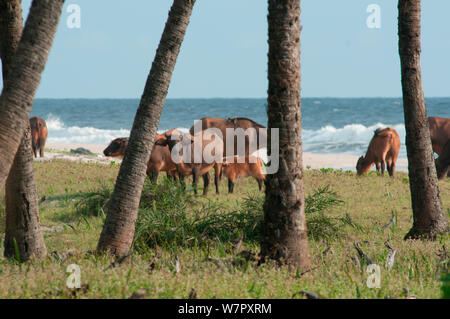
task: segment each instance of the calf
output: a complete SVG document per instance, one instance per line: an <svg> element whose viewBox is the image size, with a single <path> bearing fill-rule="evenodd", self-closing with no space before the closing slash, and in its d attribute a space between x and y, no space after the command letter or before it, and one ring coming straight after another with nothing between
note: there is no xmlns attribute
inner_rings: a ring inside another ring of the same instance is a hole
<svg viewBox="0 0 450 319"><path fill-rule="evenodd" d="M356 168L358 175L364 174L368 172L374 163L378 173L381 165L381 174L384 175L385 163L386 162L389 175L392 177L394 173L395 164L398 157L400 146L400 139L396 131L391 128L387 128L383 129L377 129L374 133L374 135L368 147L365 157L361 156L358 160Z"/></svg>
<svg viewBox="0 0 450 319"><path fill-rule="evenodd" d="M245 156L245 160L244 163L238 163L238 157L236 156L230 159L226 158L222 165L222 171L224 175L228 178L228 192L233 194L234 185L236 178L243 177L254 177L258 183L259 188L260 192L262 189L262 185L265 179L265 175L262 171L262 162L259 158L251 156Z"/></svg>
<svg viewBox="0 0 450 319"><path fill-rule="evenodd" d="M181 157L177 159L176 166L179 177L182 182L184 181L184 177L192 175L193 177L193 183L194 193L197 194L197 185L199 176L203 176L204 186L203 195L207 194L209 183L209 176L208 172L214 167L215 173L215 179L216 193L219 194L219 182L221 167L222 164L213 160L210 162L204 158L204 151L207 149L214 152L213 157L218 152L218 157L222 158L223 154L223 142L220 137L213 135L210 136L203 131L194 136L190 134L182 134L179 130L173 129L164 134L164 138L161 138L155 141L155 145L168 146L171 153L177 153L174 149L175 145L183 146L178 149L178 156ZM195 160L201 156L201 160L198 164ZM196 144L196 140L200 141L200 143Z"/></svg>
<svg viewBox="0 0 450 319"><path fill-rule="evenodd" d="M168 177L170 177L176 180L178 175L176 170L176 166L171 159L169 149L166 145L165 147L154 144L147 167L146 173L152 181L156 182L160 171L165 171ZM118 138L113 140L103 152L105 156L107 156L123 158L128 144L128 138ZM165 138L163 134L155 136L155 141L161 138Z"/></svg>
<svg viewBox="0 0 450 319"><path fill-rule="evenodd" d="M37 155L38 150L40 157L44 157L44 150L46 141L48 134L46 123L44 119L36 117L29 118L29 121L31 130L32 150L33 154L36 159Z"/></svg>

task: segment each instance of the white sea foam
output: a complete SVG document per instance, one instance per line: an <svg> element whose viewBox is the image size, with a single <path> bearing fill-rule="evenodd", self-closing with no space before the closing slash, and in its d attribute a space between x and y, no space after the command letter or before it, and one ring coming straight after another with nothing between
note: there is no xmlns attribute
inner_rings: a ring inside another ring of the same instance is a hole
<svg viewBox="0 0 450 319"><path fill-rule="evenodd" d="M303 130L303 137L304 151L320 153L347 153L357 155L366 150L369 143L374 134L374 131L378 128L390 127L396 130L399 135L402 146L400 153L402 157L406 156L404 147L405 135L405 128L403 124L388 125L382 123L378 123L373 125L367 126L360 124L352 124L339 128L330 125L323 127L318 130Z"/></svg>
<svg viewBox="0 0 450 319"><path fill-rule="evenodd" d="M48 143L75 143L98 144L107 144L112 140L118 137L124 137L129 136L130 131L125 129L114 130L100 129L94 127L90 127L68 126L57 117L50 114L46 119L46 122L48 130Z"/></svg>
<svg viewBox="0 0 450 319"><path fill-rule="evenodd" d="M48 143L72 143L95 144L108 144L114 139L120 137L128 137L130 134L130 130L126 129L119 129L115 130L111 129L102 129L91 127L68 126L59 118L51 114L45 119L48 130ZM189 128L178 128L181 132L185 133L189 132ZM168 130L158 130L158 134Z"/></svg>

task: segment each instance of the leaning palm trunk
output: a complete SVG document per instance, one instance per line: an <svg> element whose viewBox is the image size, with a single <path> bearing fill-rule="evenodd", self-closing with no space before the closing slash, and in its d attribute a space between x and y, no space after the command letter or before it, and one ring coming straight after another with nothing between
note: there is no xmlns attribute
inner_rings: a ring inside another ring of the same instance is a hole
<svg viewBox="0 0 450 319"><path fill-rule="evenodd" d="M398 6L399 14L398 22L399 50L401 66L404 111L406 134L406 143L413 214L414 219L413 226L405 238L434 237L438 234L448 232L448 222L443 209L434 162L432 150L422 83L420 62L421 44L420 40L421 30L421 0L399 0Z"/></svg>
<svg viewBox="0 0 450 319"><path fill-rule="evenodd" d="M42 233L40 228L38 200L33 170L32 159L30 164L31 152L31 133L29 125L23 136L21 144L15 158L13 166L17 168L16 172L11 172L8 177L6 184L6 199L5 203L6 207L5 257L16 257L22 262L34 257L44 257L47 252Z"/></svg>
<svg viewBox="0 0 450 319"><path fill-rule="evenodd" d="M308 247L303 181L301 129L300 70L300 0L269 0L269 13L268 17L269 31L269 55L268 78L269 82L268 97L268 128L279 128L279 145L271 145L271 137L269 136L269 149L279 146L280 162L279 170L275 174L267 175L266 184L266 197L264 205L264 218L261 248L261 261L264 262L266 258L273 259L283 263L306 269L310 267L310 260Z"/></svg>
<svg viewBox="0 0 450 319"><path fill-rule="evenodd" d="M8 75L0 99L0 188L3 186L11 168L25 130L28 125L28 119L35 93L39 84L44 67L51 47L63 6L64 0L34 0L32 4L24 30L15 55L7 69Z"/></svg>
<svg viewBox="0 0 450 319"><path fill-rule="evenodd" d="M34 179L33 166L33 162L31 150L31 138L30 128L27 127L17 152L6 182L6 190L5 194L6 198L6 220L5 249L4 253L5 257L14 257L18 258L22 261L28 260L31 256L42 257L46 255L46 250L45 245L39 224L39 212L36 187ZM9 67L17 49L22 32L22 17L21 0L0 0L0 49L2 63L3 75L3 83L7 81Z"/></svg>
<svg viewBox="0 0 450 319"><path fill-rule="evenodd" d="M112 197L109 203L107 217L99 241L97 249L101 251L109 252L115 255L124 255L128 253L133 241L141 194L146 174L146 168L150 155L172 74L178 55L191 15L195 0L174 0L171 10L162 35L151 70L149 74L131 132L128 145L117 179Z"/></svg>

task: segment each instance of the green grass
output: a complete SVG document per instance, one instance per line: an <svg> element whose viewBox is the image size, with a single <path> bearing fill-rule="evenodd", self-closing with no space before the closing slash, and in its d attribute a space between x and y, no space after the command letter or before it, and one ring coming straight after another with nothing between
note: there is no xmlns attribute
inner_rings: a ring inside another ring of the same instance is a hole
<svg viewBox="0 0 450 319"><path fill-rule="evenodd" d="M325 298L406 298L405 289L418 298L433 298L448 297L448 254L443 246L448 247L450 243L448 235L436 241L404 241L403 237L412 226L412 217L408 179L406 174L400 172L393 178L378 176L374 173L360 177L349 171L326 169L304 171L307 219L312 270L304 274L269 262L257 267L258 250L264 193L257 190L257 183L252 179L240 179L235 187L235 193L228 195L226 179L221 182L219 197L212 192L207 196L194 196L192 190L186 192L161 177L157 186L146 181L141 202L134 246L130 258L112 268L113 258L91 253L96 247L105 217L107 201L111 195L119 165L84 164L66 161L35 162L35 169L39 198L46 197L40 205L40 217L42 226L62 228L59 232L45 231L44 236L49 254L45 260L35 260L22 264L0 257L0 298L127 298L138 289L146 289L148 298L187 298L192 288L199 298L300 298L298 291L305 290L314 292ZM354 247L354 242L359 242L363 250L381 269L381 288L367 288L367 275L364 263L358 261L357 252ZM67 266L74 263L80 266L83 289L73 290L66 288ZM450 180L439 181L445 209L450 207ZM392 270L385 267L386 257L389 251L384 244L387 240L397 252ZM4 197L0 194L0 237L4 236ZM389 224L394 214L396 221ZM177 272L176 258L180 266Z"/></svg>

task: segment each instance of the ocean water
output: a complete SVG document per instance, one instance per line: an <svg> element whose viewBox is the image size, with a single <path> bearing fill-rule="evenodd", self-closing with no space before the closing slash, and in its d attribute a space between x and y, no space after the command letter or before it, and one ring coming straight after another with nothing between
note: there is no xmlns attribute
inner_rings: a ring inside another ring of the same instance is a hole
<svg viewBox="0 0 450 319"><path fill-rule="evenodd" d="M401 98L302 98L303 148L305 152L318 153L344 153L358 156L364 154L376 128L389 126L394 128L400 136L402 144L400 157L406 158L404 118ZM31 112L31 116L37 116L46 120L49 133L48 142L107 144L114 138L128 136L139 104L139 99L36 99ZM160 132L176 127L186 131L193 125L194 121L203 117L247 117L267 127L266 99L168 99L164 107L158 130ZM428 116L450 117L450 98L426 98Z"/></svg>

